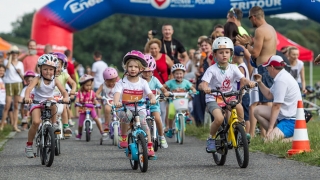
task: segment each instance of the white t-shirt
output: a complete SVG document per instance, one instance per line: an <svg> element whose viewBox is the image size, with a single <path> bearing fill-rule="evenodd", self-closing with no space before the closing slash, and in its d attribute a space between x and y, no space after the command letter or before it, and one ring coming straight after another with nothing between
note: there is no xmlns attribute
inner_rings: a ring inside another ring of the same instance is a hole
<svg viewBox="0 0 320 180"><path fill-rule="evenodd" d="M5 104L6 94L5 85L1 77L0 79L0 104L4 105Z"/></svg>
<svg viewBox="0 0 320 180"><path fill-rule="evenodd" d="M249 80L250 80L249 73L247 66L244 62L238 65L239 70L240 68L240 67L244 69L245 73L245 78ZM233 85L233 90L236 91L240 89L240 81L235 81Z"/></svg>
<svg viewBox="0 0 320 180"><path fill-rule="evenodd" d="M291 74L298 83L301 83L301 77L300 73L304 65L304 64L301 60L297 60L297 62L295 66L291 66L291 70L290 72Z"/></svg>
<svg viewBox="0 0 320 180"><path fill-rule="evenodd" d="M36 85L34 88L34 100L39 101L48 100L46 99L52 98L54 94L55 84L55 80L51 81L49 85L46 85L43 80L43 78L39 78L41 79L39 80L40 86Z"/></svg>
<svg viewBox="0 0 320 180"><path fill-rule="evenodd" d="M22 82L22 79L21 78L15 69L16 68L17 70L20 69L21 74L24 74L24 67L22 62L20 61L19 60L17 64L14 68L12 64L10 65L9 69L6 69L5 75L3 79L3 82L6 83L18 83ZM4 65L6 66L8 64L8 60L6 60L8 59L4 60Z"/></svg>
<svg viewBox="0 0 320 180"><path fill-rule="evenodd" d="M302 100L301 93L298 84L297 84L295 79L284 69L278 73L274 79L274 83L270 89L271 93L272 93L274 98L273 102L276 103L282 103L278 117L278 121L285 118L289 118L296 117L297 104L298 100Z"/></svg>
<svg viewBox="0 0 320 180"><path fill-rule="evenodd" d="M232 84L237 80L239 80L244 77L244 76L236 65L232 64L229 64L227 68L223 74L222 71L219 67L218 68L217 63L208 68L204 74L202 78L202 81L208 82L211 89L215 89L220 88L221 93L222 92L228 92L232 91ZM215 101L215 97L211 94L206 94L206 103L213 101Z"/></svg>
<svg viewBox="0 0 320 180"><path fill-rule="evenodd" d="M107 87L104 82L102 85L103 87L102 91L104 95L108 98L113 99L115 91L115 87L111 88Z"/></svg>
<svg viewBox="0 0 320 180"><path fill-rule="evenodd" d="M100 60L95 62L94 62L92 66L92 72L96 73L95 74L94 79L94 88L99 88L102 83L104 82L103 73L103 72L108 66L104 61Z"/></svg>
<svg viewBox="0 0 320 180"><path fill-rule="evenodd" d="M127 77L124 77L123 80L120 80L116 83L115 88L115 93L117 92L121 93L122 104L123 103L131 102L135 101L138 101L145 97L152 92L150 89L147 81L139 77L139 81L135 83L128 81ZM129 110L134 110L134 106L133 105L131 106L127 106ZM145 105L137 107L139 110L145 108Z"/></svg>
<svg viewBox="0 0 320 180"><path fill-rule="evenodd" d="M27 86L23 88L20 94L20 95L23 99L25 96L25 92L28 86ZM30 93L30 98L33 99L34 95L34 88Z"/></svg>

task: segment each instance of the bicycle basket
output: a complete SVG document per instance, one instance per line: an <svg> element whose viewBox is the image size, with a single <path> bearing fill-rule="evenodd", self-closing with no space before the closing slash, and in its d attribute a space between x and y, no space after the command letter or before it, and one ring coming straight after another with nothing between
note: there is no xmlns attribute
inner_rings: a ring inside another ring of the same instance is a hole
<svg viewBox="0 0 320 180"><path fill-rule="evenodd" d="M177 112L178 111L183 111L188 110L188 99L186 98L177 98L179 99L174 99L173 102L174 106Z"/></svg>

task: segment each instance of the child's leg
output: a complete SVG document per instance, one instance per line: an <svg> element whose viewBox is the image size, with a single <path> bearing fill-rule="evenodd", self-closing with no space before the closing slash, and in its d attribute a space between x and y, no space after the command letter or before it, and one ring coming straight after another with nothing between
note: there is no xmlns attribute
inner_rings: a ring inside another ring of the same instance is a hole
<svg viewBox="0 0 320 180"><path fill-rule="evenodd" d="M83 126L84 121L85 119L85 115L86 117L85 113L81 113L79 114L78 129L78 136L76 136L81 138Z"/></svg>
<svg viewBox="0 0 320 180"><path fill-rule="evenodd" d="M91 116L96 123L97 126L101 134L103 134L103 131L101 123L99 120L99 116L97 114L95 109L92 109L91 112Z"/></svg>
<svg viewBox="0 0 320 180"><path fill-rule="evenodd" d="M156 117L155 118L155 121L157 128L159 136L163 136L164 132L163 134L163 127L161 119L160 114L159 112L152 112L152 116Z"/></svg>
<svg viewBox="0 0 320 180"><path fill-rule="evenodd" d="M126 113L125 111L121 111L118 113L119 119L120 117L120 122L121 134L119 140L119 147L124 148L128 147L127 137L128 125L129 124L131 119L132 119L132 113L131 111L127 109Z"/></svg>
<svg viewBox="0 0 320 180"><path fill-rule="evenodd" d="M39 127L41 121L40 118L41 113L39 108L36 108L32 110L31 114L33 121L28 133L28 141L29 145L32 145L33 141L34 138L36 134Z"/></svg>
<svg viewBox="0 0 320 180"><path fill-rule="evenodd" d="M109 129L109 125L111 120L111 107L109 105L105 105L104 111L105 121L105 130Z"/></svg>
<svg viewBox="0 0 320 180"><path fill-rule="evenodd" d="M148 125L146 121L146 115L144 111L139 111L139 117L141 125L144 131L146 132L148 141L147 147L148 149L148 154L149 158L151 156L155 156L155 153L153 148L153 144L151 140L150 130Z"/></svg>

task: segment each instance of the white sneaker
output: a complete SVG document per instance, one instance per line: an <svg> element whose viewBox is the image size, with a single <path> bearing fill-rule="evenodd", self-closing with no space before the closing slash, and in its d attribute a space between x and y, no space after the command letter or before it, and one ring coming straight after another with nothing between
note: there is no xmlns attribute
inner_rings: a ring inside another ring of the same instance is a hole
<svg viewBox="0 0 320 180"><path fill-rule="evenodd" d="M161 137L160 139L161 143L161 148L168 148L168 145L166 140L165 137Z"/></svg>
<svg viewBox="0 0 320 180"><path fill-rule="evenodd" d="M102 136L103 141L104 140L108 140L109 138L109 134L107 133L103 133Z"/></svg>
<svg viewBox="0 0 320 180"><path fill-rule="evenodd" d="M31 146L26 146L25 149L26 157L30 158L34 158L34 156L33 147Z"/></svg>

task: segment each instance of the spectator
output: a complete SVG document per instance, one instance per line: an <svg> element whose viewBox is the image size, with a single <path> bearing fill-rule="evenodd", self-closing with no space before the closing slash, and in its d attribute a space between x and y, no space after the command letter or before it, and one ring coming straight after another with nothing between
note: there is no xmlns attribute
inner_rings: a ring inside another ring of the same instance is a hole
<svg viewBox="0 0 320 180"><path fill-rule="evenodd" d="M91 74L94 78L94 92L96 92L100 86L100 85L104 83L103 73L104 71L108 66L102 59L102 55L101 52L97 51L95 51L93 57L95 61L92 66L92 70Z"/></svg>
<svg viewBox="0 0 320 180"><path fill-rule="evenodd" d="M6 119L12 102L12 98L14 98L13 118L11 119L11 123L13 126L13 130L17 131L15 132L21 132L18 128L18 103L20 99L20 94L23 87L23 83L22 85L23 79L24 70L23 63L19 61L18 60L19 50L17 46L12 46L8 54L8 60L5 60L4 63L6 70L5 77L4 75L3 82L5 83L6 93L6 103L3 111L2 122L1 121L0 131L3 127Z"/></svg>
<svg viewBox="0 0 320 180"><path fill-rule="evenodd" d="M91 68L91 67L87 65L86 68L86 73L84 74L91 74L92 73Z"/></svg>
<svg viewBox="0 0 320 180"><path fill-rule="evenodd" d="M85 70L82 64L79 64L77 69L79 77L81 77L85 74Z"/></svg>
<svg viewBox="0 0 320 180"><path fill-rule="evenodd" d="M241 26L241 22L243 15L242 11L240 10L242 9L235 8L231 8L228 13L227 16L227 22L231 22L235 23L238 27L238 28L240 35L244 35L244 34L248 35L247 31Z"/></svg>
<svg viewBox="0 0 320 180"><path fill-rule="evenodd" d="M220 24L216 24L218 25L214 26L213 33L218 34L223 36L224 32L224 27Z"/></svg>
<svg viewBox="0 0 320 180"><path fill-rule="evenodd" d="M168 24L166 24L162 26L162 31L163 37L159 40L161 40L162 44L160 52L168 55L174 62L175 63L180 63L178 59L178 54L179 52L186 63L189 59L188 55L184 47L181 43L181 42L172 37L173 33L174 33L173 26Z"/></svg>
<svg viewBox="0 0 320 180"><path fill-rule="evenodd" d="M300 60L298 59L299 55L299 50L297 47L291 46L293 47L289 47L288 50L287 55L288 53L288 58L290 62L291 69L290 73L298 83L299 87L302 91L304 93L308 92L306 90L305 76L304 65L304 63Z"/></svg>
<svg viewBox="0 0 320 180"><path fill-rule="evenodd" d="M53 48L51 44L47 44L46 46L45 44L44 53L45 54L53 53Z"/></svg>
<svg viewBox="0 0 320 180"><path fill-rule="evenodd" d="M19 59L23 64L24 70L27 71L33 71L38 72L36 66L37 68L37 63L39 56L37 54L36 45L37 45L35 40L32 39L28 41L28 53L23 55L19 57Z"/></svg>
<svg viewBox="0 0 320 180"><path fill-rule="evenodd" d="M75 71L74 65L72 59L72 52L68 49L66 50L65 50L64 54L67 56L68 60L67 67L67 71L71 78L76 82L77 82Z"/></svg>
<svg viewBox="0 0 320 180"><path fill-rule="evenodd" d="M265 141L272 141L276 139L289 138L293 136L296 117L297 102L302 99L299 87L295 80L284 68L285 64L283 60L280 56L274 55L269 58L269 60L262 66L266 67L268 72L273 79L274 77L274 83L270 89L266 87L262 81L262 78L260 74L255 74L255 79L258 84L259 88L265 97L273 101L272 107L260 105L255 108L254 114L260 124L267 132Z"/></svg>

